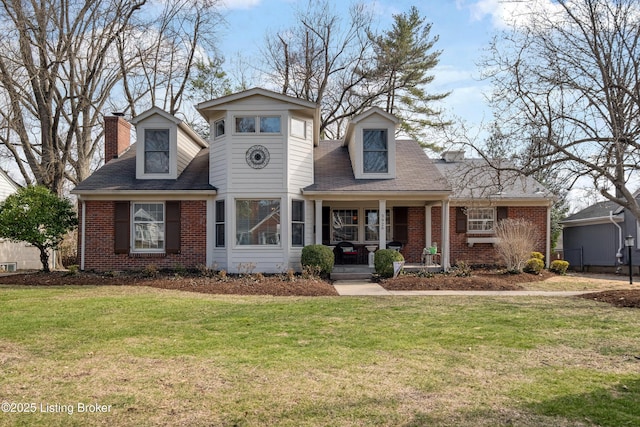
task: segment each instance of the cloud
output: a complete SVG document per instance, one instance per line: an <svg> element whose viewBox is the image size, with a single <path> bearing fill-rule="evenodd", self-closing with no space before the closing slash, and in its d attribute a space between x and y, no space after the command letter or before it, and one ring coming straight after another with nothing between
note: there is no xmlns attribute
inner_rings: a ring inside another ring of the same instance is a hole
<svg viewBox="0 0 640 427"><path fill-rule="evenodd" d="M457 0L457 7L461 9L467 8L470 13L471 21L480 21L486 18L490 18L493 26L500 29L519 27L525 25L530 19L531 14L544 14L556 12L560 6L552 0L528 0L524 1L484 0L480 0L468 3L466 0Z"/></svg>
<svg viewBox="0 0 640 427"><path fill-rule="evenodd" d="M261 0L223 0L223 3L226 9L231 10L243 9L245 10L253 8L261 4Z"/></svg>

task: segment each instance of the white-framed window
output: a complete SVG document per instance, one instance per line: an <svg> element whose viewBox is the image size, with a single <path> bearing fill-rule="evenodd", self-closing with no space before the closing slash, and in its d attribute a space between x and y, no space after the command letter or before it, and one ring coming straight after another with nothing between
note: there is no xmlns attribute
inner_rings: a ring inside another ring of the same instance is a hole
<svg viewBox="0 0 640 427"><path fill-rule="evenodd" d="M235 116L235 133L269 133L276 134L281 132L281 116Z"/></svg>
<svg viewBox="0 0 640 427"><path fill-rule="evenodd" d="M216 138L224 135L225 133L225 119L221 119L214 122L214 137Z"/></svg>
<svg viewBox="0 0 640 427"><path fill-rule="evenodd" d="M215 203L215 239L216 247L225 247L225 200L217 200Z"/></svg>
<svg viewBox="0 0 640 427"><path fill-rule="evenodd" d="M150 174L158 173L161 174L165 174L169 173L169 169L170 133L169 129L144 129L144 172Z"/></svg>
<svg viewBox="0 0 640 427"><path fill-rule="evenodd" d="M291 219L291 223L292 235L291 242L292 246L296 247L300 247L304 246L305 213L304 204L304 200L292 200Z"/></svg>
<svg viewBox="0 0 640 427"><path fill-rule="evenodd" d="M363 173L387 173L389 169L388 150L388 134L387 129L363 129Z"/></svg>
<svg viewBox="0 0 640 427"><path fill-rule="evenodd" d="M495 208L467 208L467 232L478 233L493 233L495 224L496 212Z"/></svg>
<svg viewBox="0 0 640 427"><path fill-rule="evenodd" d="M379 241L379 226L380 222L379 211L378 209L365 209L365 241ZM391 229L390 210L386 210L385 227L387 239L391 238Z"/></svg>
<svg viewBox="0 0 640 427"><path fill-rule="evenodd" d="M300 137L298 138L306 139L306 121L294 118L291 118L291 135L295 137Z"/></svg>
<svg viewBox="0 0 640 427"><path fill-rule="evenodd" d="M341 209L341 210L332 210L332 221L331 240L334 242L346 241L355 242L359 240L358 229L358 209Z"/></svg>
<svg viewBox="0 0 640 427"><path fill-rule="evenodd" d="M163 252L165 248L165 207L164 203L147 202L134 202L132 205L133 242L132 246L134 252Z"/></svg>
<svg viewBox="0 0 640 427"><path fill-rule="evenodd" d="M280 199L264 199L260 200L248 199L236 199L236 245L280 245Z"/></svg>

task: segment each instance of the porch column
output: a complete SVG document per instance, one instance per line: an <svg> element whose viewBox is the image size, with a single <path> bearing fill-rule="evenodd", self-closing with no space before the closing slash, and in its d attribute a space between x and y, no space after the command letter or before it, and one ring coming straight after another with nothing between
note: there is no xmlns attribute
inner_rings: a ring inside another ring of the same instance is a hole
<svg viewBox="0 0 640 427"><path fill-rule="evenodd" d="M386 249L386 242L387 238L386 233L386 200L379 200L379 249Z"/></svg>
<svg viewBox="0 0 640 427"><path fill-rule="evenodd" d="M429 205L425 205L425 247L428 247L433 245L432 238L432 231L431 227L432 217L431 206Z"/></svg>
<svg viewBox="0 0 640 427"><path fill-rule="evenodd" d="M446 272L450 267L450 237L449 214L450 204L448 200L443 200L442 203L442 243L441 241L442 265L443 268Z"/></svg>
<svg viewBox="0 0 640 427"><path fill-rule="evenodd" d="M314 224L315 240L315 244L322 244L322 208L323 200L315 200L315 219Z"/></svg>

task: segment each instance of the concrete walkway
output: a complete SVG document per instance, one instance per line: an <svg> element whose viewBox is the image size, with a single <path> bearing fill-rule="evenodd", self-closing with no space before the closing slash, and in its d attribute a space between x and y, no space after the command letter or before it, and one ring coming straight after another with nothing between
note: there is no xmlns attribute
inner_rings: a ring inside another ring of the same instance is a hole
<svg viewBox="0 0 640 427"><path fill-rule="evenodd" d="M339 295L344 296L446 296L450 295L485 296L543 296L566 297L584 294L590 291L457 291L453 290L405 291L390 291L375 283L369 281L357 280L338 280L333 284Z"/></svg>

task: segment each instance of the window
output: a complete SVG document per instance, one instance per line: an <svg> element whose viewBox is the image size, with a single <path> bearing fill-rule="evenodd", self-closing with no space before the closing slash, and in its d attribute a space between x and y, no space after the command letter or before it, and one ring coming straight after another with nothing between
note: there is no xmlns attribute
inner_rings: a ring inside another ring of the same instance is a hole
<svg viewBox="0 0 640 427"><path fill-rule="evenodd" d="M216 247L225 247L225 200L220 200L215 202L215 231Z"/></svg>
<svg viewBox="0 0 640 427"><path fill-rule="evenodd" d="M224 135L225 133L225 121L226 120L222 119L214 122L214 137L219 137Z"/></svg>
<svg viewBox="0 0 640 427"><path fill-rule="evenodd" d="M365 241L379 241L379 210L365 210ZM385 227L387 240L391 239L391 230L390 211L386 209L386 216Z"/></svg>
<svg viewBox="0 0 640 427"><path fill-rule="evenodd" d="M235 119L236 133L256 133L255 117L236 117Z"/></svg>
<svg viewBox="0 0 640 427"><path fill-rule="evenodd" d="M292 230L292 246L300 247L304 245L304 230L305 226L304 215L304 201L300 200L292 200L292 212L291 216Z"/></svg>
<svg viewBox="0 0 640 427"><path fill-rule="evenodd" d="M292 136L298 137L301 138L306 139L306 121L298 119L292 118L291 121L291 132Z"/></svg>
<svg viewBox="0 0 640 427"><path fill-rule="evenodd" d="M146 129L145 132L144 167L145 173L169 173L169 129Z"/></svg>
<svg viewBox="0 0 640 427"><path fill-rule="evenodd" d="M163 251L165 247L165 236L164 203L133 203L133 219L134 241L133 247L135 251L148 252L154 252Z"/></svg>
<svg viewBox="0 0 640 427"><path fill-rule="evenodd" d="M363 173L388 173L388 152L387 129L365 129L363 132Z"/></svg>
<svg viewBox="0 0 640 427"><path fill-rule="evenodd" d="M338 242L343 241L358 241L358 210L334 210L332 213L332 241Z"/></svg>
<svg viewBox="0 0 640 427"><path fill-rule="evenodd" d="M467 232L484 233L490 233L494 231L495 217L495 208L467 208Z"/></svg>
<svg viewBox="0 0 640 427"><path fill-rule="evenodd" d="M261 133L280 133L281 131L280 116L260 116L258 117L252 116L235 117L235 129L236 133L257 133L258 131ZM259 128L256 127L256 123L259 123Z"/></svg>
<svg viewBox="0 0 640 427"><path fill-rule="evenodd" d="M239 245L280 245L280 200L275 199L273 200L236 200L236 243Z"/></svg>
<svg viewBox="0 0 640 427"><path fill-rule="evenodd" d="M280 133L280 116L270 116L268 117L260 117L260 133Z"/></svg>

